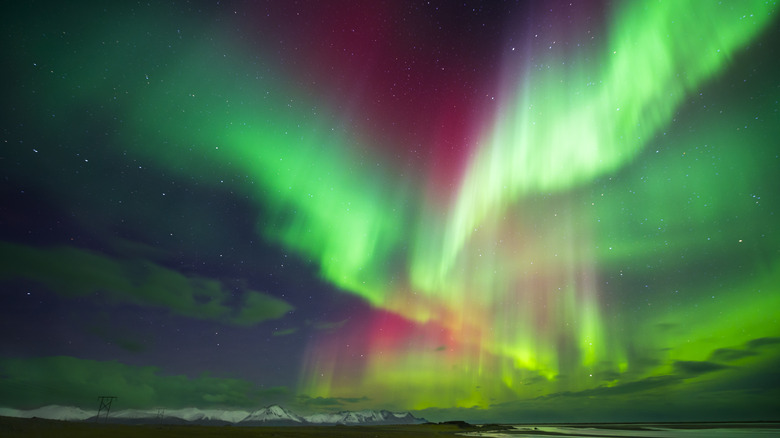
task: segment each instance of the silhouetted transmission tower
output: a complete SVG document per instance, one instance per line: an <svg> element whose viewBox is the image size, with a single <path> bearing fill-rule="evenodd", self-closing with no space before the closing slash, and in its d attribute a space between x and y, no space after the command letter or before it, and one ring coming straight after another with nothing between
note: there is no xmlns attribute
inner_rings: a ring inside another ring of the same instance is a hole
<svg viewBox="0 0 780 438"><path fill-rule="evenodd" d="M107 421L112 404L114 400L119 397L113 396L98 396L100 402L99 409L96 417L96 421L100 420L101 412L105 411L105 415L104 420Z"/></svg>

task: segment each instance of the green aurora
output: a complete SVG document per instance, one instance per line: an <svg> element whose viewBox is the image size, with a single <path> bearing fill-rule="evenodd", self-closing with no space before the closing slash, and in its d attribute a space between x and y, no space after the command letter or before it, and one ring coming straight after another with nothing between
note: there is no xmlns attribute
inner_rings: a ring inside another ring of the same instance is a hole
<svg viewBox="0 0 780 438"><path fill-rule="evenodd" d="M126 20L106 21L100 12L47 13L37 21L28 9L14 25L5 21L4 50L11 55L2 170L13 189L39 194L51 210L70 213L69 223L92 234L91 242L24 237L11 214L5 214L0 279L9 298L33 285L77 308L89 300L110 313L132 308L232 331L243 339L293 344L248 354L233 353L249 370L258 356L278 356L279 368L294 370L276 382L238 371L156 364L145 342L124 333L113 342L139 346L129 361L90 354L90 346L69 353L21 352L9 318L0 358L0 405L22 408L54 403L90 406L97 392L121 393L124 407L189 406L250 407L275 401L305 409L364 408L414 410L430 420L527 421L778 419L780 348L780 237L776 232L780 90L774 53L776 4L769 2L641 2L621 2L605 14L604 38L567 53L531 53L518 62L505 55L502 73L490 72L501 87L495 113L472 123L477 134L457 184L446 196L435 196L425 163L403 163L392 138L324 92L301 84L296 67L276 61L271 43L252 46L222 23L204 31L203 16L157 6ZM175 261L177 257L222 257L224 242L258 241L251 251L284 254L301 272L283 275L284 288L258 278L266 259L248 250L234 258L258 263L231 274ZM312 323L319 305L304 296L360 302L327 323ZM244 207L222 210L214 199L230 199ZM164 17L183 15L175 27L164 25Z"/></svg>

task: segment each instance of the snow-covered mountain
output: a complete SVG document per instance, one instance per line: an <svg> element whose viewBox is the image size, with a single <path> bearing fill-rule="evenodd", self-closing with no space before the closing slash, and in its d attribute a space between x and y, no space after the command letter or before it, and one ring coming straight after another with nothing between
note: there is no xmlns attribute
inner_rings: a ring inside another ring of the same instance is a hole
<svg viewBox="0 0 780 438"><path fill-rule="evenodd" d="M31 410L21 410L9 408L0 408L0 416L24 418L31 418L35 417L39 418L72 421L78 421L87 419L95 416L97 411L87 411L77 407L53 405L50 405Z"/></svg>
<svg viewBox="0 0 780 438"><path fill-rule="evenodd" d="M296 414L278 405L273 405L252 412L238 423L240 425L269 425L272 423L304 423L304 419Z"/></svg>
<svg viewBox="0 0 780 438"><path fill-rule="evenodd" d="M343 411L335 413L323 414L315 414L304 417L305 421L312 424L345 424L349 425L362 424L417 424L425 422L425 420L416 418L410 412L400 413L395 413L384 410L377 411L373 410L362 410L360 411Z"/></svg>
<svg viewBox="0 0 780 438"><path fill-rule="evenodd" d="M134 423L148 423L152 422L173 423L219 424L233 424L241 421L251 414L248 411L236 410L201 409L197 408L183 408L179 409L163 410L164 409L147 410L141 410L131 409L112 411L109 415L109 421L113 422ZM95 420L94 415L91 419Z"/></svg>
<svg viewBox="0 0 780 438"><path fill-rule="evenodd" d="M183 420L192 422L205 421L218 421L230 423L236 423L241 421L250 415L249 411L238 410L223 410L211 409L185 408L184 409L166 410L162 413L163 418L168 417L178 418Z"/></svg>
<svg viewBox="0 0 780 438"><path fill-rule="evenodd" d="M362 425L419 424L427 420L416 418L410 412L398 413L382 410L343 411L334 413L323 413L310 415L303 417L278 405L272 405L254 411L187 408L166 410L150 409L134 409L112 410L107 418L109 422L134 424L153 423L168 423L215 425L233 424L238 426L287 425ZM73 421L95 421L96 411L88 411L75 407L51 405L32 410L21 410L9 408L0 408L0 416L27 418L38 418Z"/></svg>

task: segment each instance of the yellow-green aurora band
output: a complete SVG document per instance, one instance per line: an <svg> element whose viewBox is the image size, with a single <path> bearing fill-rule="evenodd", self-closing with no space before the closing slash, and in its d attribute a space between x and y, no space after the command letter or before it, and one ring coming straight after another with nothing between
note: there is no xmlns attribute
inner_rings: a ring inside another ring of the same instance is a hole
<svg viewBox="0 0 780 438"><path fill-rule="evenodd" d="M777 166L766 159L778 136L777 87L725 115L694 103L774 21L777 7L770 1L620 1L608 18L605 37L567 58L533 52L534 63L507 61L494 119L473 121L481 133L449 202L426 198L426 177L385 156L387 139L343 106L287 81L270 50L222 50L236 43L223 28L201 38L195 20L177 34L158 23L170 10L109 24L88 16L79 36L60 35L31 21L30 39L12 49L17 76L25 76L25 97L35 91L36 104L17 108L21 118L40 122L42 135L108 143L105 157L123 157L139 182L151 166L178 184L244 199L257 208L256 234L315 267L323 281L370 304L372 315L355 315L336 329L316 334L305 348L297 393L312 397L362 398L364 406L399 409L488 407L518 402L517 409L544 405L567 410L592 397L614 395L608 407L620 408L628 393L685 400L685 385L716 394L729 388L709 376L730 372L727 382L744 382L754 369L767 369L776 358L766 348L777 339L780 273L776 227L762 203L772 203ZM134 283L123 258L75 248L29 248L22 243L1 243L15 258L0 268L1 277L24 276L71 298L107 288L111 299L141 306L172 309L175 315L245 326L284 316L293 307L271 291L243 290L244 313L231 312L231 294L220 283L157 265L147 266L148 282ZM61 164L40 158L39 176L7 165L15 181L32 181L58 200L86 190L101 200L129 194L103 194L105 176L86 166L66 188L45 178ZM96 369L104 365L67 358L40 360L40 370L10 358L4 367L34 380L51 368ZM81 125L84 112L106 114L96 134ZM207 216L210 211L181 211L181 206L166 205L171 211L150 211L149 215ZM205 379L209 393L219 391L218 383ZM770 122L753 124L762 114L772 114ZM213 230L206 227L190 232L207 237ZM113 364L116 374L130 373L122 364ZM58 156L54 146L39 157ZM79 259L90 266L68 269ZM297 328L281 327L278 333L295 333ZM177 294L158 292L176 286Z"/></svg>

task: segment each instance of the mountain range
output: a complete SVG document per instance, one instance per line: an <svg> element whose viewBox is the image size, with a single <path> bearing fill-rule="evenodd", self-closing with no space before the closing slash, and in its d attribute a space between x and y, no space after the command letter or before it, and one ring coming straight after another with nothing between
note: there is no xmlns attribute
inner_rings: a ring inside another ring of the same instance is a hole
<svg viewBox="0 0 780 438"><path fill-rule="evenodd" d="M155 423L174 424L257 426L335 425L373 425L418 424L428 422L424 419L415 417L409 412L400 413L383 410L342 411L333 413L323 413L301 416L279 405L273 405L252 411L187 408L166 410L145 410L131 409L112 411L106 420L102 412L100 419L96 418L97 411L87 411L77 407L51 405L32 410L22 410L7 408L0 408L0 416L28 418L40 418L71 421L107 421L112 423L141 424Z"/></svg>

